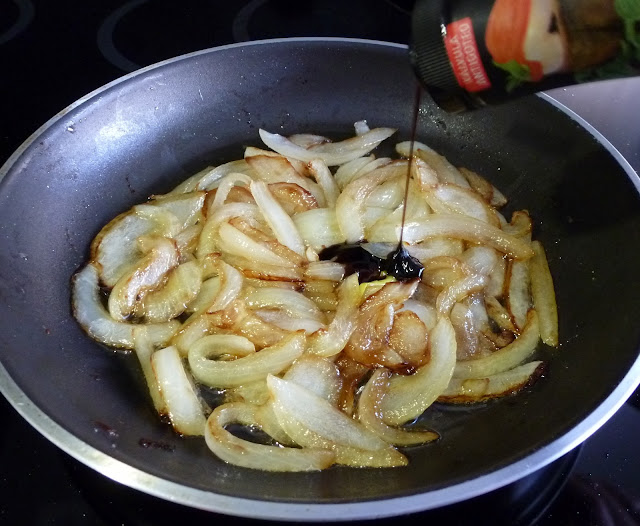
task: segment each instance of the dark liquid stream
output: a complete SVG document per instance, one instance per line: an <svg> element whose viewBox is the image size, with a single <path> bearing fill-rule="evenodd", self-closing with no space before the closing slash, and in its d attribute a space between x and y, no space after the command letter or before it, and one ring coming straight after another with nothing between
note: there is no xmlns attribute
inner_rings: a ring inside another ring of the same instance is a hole
<svg viewBox="0 0 640 526"><path fill-rule="evenodd" d="M388 254L385 260L370 253L359 244L348 244L334 245L323 250L319 255L321 260L332 260L344 264L346 275L358 273L360 283L374 281L382 278L384 273L392 276L399 281L404 281L416 278L420 278L424 269L420 262L410 254L403 246L403 238L406 220L407 202L409 194L409 190L414 147L416 136L422 88L417 84L415 94L412 118L411 137L409 159L406 176L402 219L398 246L395 250Z"/></svg>

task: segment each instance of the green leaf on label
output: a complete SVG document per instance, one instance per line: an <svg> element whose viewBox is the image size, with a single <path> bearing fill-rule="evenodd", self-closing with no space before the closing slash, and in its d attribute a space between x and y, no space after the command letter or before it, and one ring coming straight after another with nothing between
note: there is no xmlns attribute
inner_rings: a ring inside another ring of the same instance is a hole
<svg viewBox="0 0 640 526"><path fill-rule="evenodd" d="M521 64L514 59L504 63L500 63L493 61L493 64L497 67L508 73L506 87L507 92L510 92L522 84L531 80L530 68L527 65Z"/></svg>
<svg viewBox="0 0 640 526"><path fill-rule="evenodd" d="M614 7L618 15L625 20L634 21L640 21L640 0L614 0Z"/></svg>

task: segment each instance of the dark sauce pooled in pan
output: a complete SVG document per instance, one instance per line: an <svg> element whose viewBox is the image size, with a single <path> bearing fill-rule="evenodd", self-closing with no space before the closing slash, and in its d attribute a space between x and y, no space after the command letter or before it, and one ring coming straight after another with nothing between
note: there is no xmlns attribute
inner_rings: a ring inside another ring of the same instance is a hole
<svg viewBox="0 0 640 526"><path fill-rule="evenodd" d="M405 281L421 277L424 268L421 263L406 250L403 245L403 236L406 217L406 210L413 154L413 150L416 134L421 96L421 88L418 84L416 88L412 118L411 141L405 187L399 245L383 259L370 253L359 244L340 244L327 247L319 253L320 260L330 260L344 264L346 276L358 272L360 283L378 280L390 275L399 281Z"/></svg>

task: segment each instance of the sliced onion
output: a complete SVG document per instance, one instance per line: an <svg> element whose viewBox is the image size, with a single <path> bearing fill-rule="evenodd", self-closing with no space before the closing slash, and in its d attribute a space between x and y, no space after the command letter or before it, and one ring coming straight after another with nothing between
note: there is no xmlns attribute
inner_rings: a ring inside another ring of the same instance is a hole
<svg viewBox="0 0 640 526"><path fill-rule="evenodd" d="M344 277L345 269L343 264L331 261L314 261L309 263L305 271L305 275L308 279L315 280L325 280L335 282L341 282Z"/></svg>
<svg viewBox="0 0 640 526"><path fill-rule="evenodd" d="M546 365L541 361L532 361L509 370L482 378L452 378L448 386L438 398L438 402L457 403L471 403L484 401L493 398L515 394L530 385L543 374Z"/></svg>
<svg viewBox="0 0 640 526"><path fill-rule="evenodd" d="M558 314L553 281L548 264L544 249L539 241L535 241L531 244L534 251L534 257L529 261L531 286L531 292L533 300L533 304L538 314L542 341L546 344L552 346L558 346Z"/></svg>
<svg viewBox="0 0 640 526"><path fill-rule="evenodd" d="M395 467L407 465L408 461L404 455L391 446L373 451L341 444L334 442L311 430L297 418L297 415L279 410L274 402L272 405L279 425L283 432L297 443L306 448L327 448L335 453L335 464L356 467L373 467L377 468L388 467Z"/></svg>
<svg viewBox="0 0 640 526"><path fill-rule="evenodd" d="M221 281L219 276L215 276L208 279L203 282L195 299L187 305L186 312L193 313L201 313L207 310L208 307L213 304L214 300L220 289Z"/></svg>
<svg viewBox="0 0 640 526"><path fill-rule="evenodd" d="M262 405L269 402L270 396L266 384L266 379L248 383L237 387L225 389L225 402L244 402L255 405Z"/></svg>
<svg viewBox="0 0 640 526"><path fill-rule="evenodd" d="M424 194L427 202L433 210L439 213L457 213L471 217L498 227L500 226L500 222L494 210L477 194L469 188L463 188L455 184L440 184L427 190Z"/></svg>
<svg viewBox="0 0 640 526"><path fill-rule="evenodd" d="M74 276L72 283L72 303L75 318L84 329L94 340L113 347L133 349L135 345L133 331L138 325L117 321L112 318L101 303L98 272L95 264L88 264ZM162 345L168 342L181 324L176 320L170 322L158 324L146 324L148 338L156 345Z"/></svg>
<svg viewBox="0 0 640 526"><path fill-rule="evenodd" d="M381 418L381 408L382 400L388 390L389 384L390 372L384 369L377 369L368 381L361 394L358 403L358 419L367 428L387 443L399 446L407 446L421 444L433 441L439 438L438 434L432 431L409 431L388 426Z"/></svg>
<svg viewBox="0 0 640 526"><path fill-rule="evenodd" d="M141 216L130 211L116 217L101 229L97 236L93 240L90 251L92 261L98 263L100 271L100 279L103 284L109 287L113 287L123 274L133 265L137 262L141 255L136 246L136 242L139 237L156 233L157 223L150 218Z"/></svg>
<svg viewBox="0 0 640 526"><path fill-rule="evenodd" d="M402 165L392 164L376 170L351 182L345 187L337 200L335 210L338 223L340 230L345 238L347 243L354 243L360 241L364 238L363 211L364 202L377 186L402 174L403 169Z"/></svg>
<svg viewBox="0 0 640 526"><path fill-rule="evenodd" d="M117 320L124 320L135 313L139 304L147 292L160 286L165 275L179 263L179 256L175 242L163 237L143 237L138 240L143 243L144 248L141 252L147 252L146 256L140 261L136 267L123 275L113 288L108 300L108 306L111 316Z"/></svg>
<svg viewBox="0 0 640 526"><path fill-rule="evenodd" d="M339 299L334 317L327 329L321 329L310 337L308 348L309 352L313 353L320 356L329 357L336 355L343 350L350 338L355 328L355 319L361 299L359 288L358 278L356 274L352 274L339 286Z"/></svg>
<svg viewBox="0 0 640 526"><path fill-rule="evenodd" d="M366 120L362 120L354 123L354 127L356 135L363 135L369 132L370 130Z"/></svg>
<svg viewBox="0 0 640 526"><path fill-rule="evenodd" d="M404 182L399 178L396 180L391 180L384 183L373 190L367 199L366 206L373 207L385 208L389 210L393 210L402 204L404 196Z"/></svg>
<svg viewBox="0 0 640 526"><path fill-rule="evenodd" d="M432 214L419 224L411 224L407 226L404 232L405 241L411 244L435 237L451 237L487 245L516 259L527 259L534 255L529 243L506 233L496 227L470 217L466 217L456 214Z"/></svg>
<svg viewBox="0 0 640 526"><path fill-rule="evenodd" d="M531 309L527 316L527 323L519 337L510 344L492 353L491 355L475 359L460 361L455 365L454 377L459 378L481 378L502 372L510 369L520 364L534 352L540 337L538 318L535 310Z"/></svg>
<svg viewBox="0 0 640 526"><path fill-rule="evenodd" d="M340 193L340 189L337 184L333 175L330 171L325 162L321 159L314 159L308 162L308 170L323 190L326 200L326 205L333 208Z"/></svg>
<svg viewBox="0 0 640 526"><path fill-rule="evenodd" d="M266 221L273 231L278 241L282 244L298 254L304 255L305 247L303 242L292 219L284 210L268 189L266 184L260 181L254 181L249 184L251 192Z"/></svg>
<svg viewBox="0 0 640 526"><path fill-rule="evenodd" d="M396 130L388 128L376 128L366 133L341 142L321 144L313 147L308 150L294 144L287 138L277 134L273 134L261 129L259 131L260 137L269 148L285 156L308 162L316 158L320 158L329 166L336 166L367 154L376 147L384 140L392 135Z"/></svg>
<svg viewBox="0 0 640 526"><path fill-rule="evenodd" d="M437 320L437 311L432 305L428 305L422 302L412 299L408 299L404 301L403 307L397 310L397 313L408 311L415 313L429 330L435 327Z"/></svg>
<svg viewBox="0 0 640 526"><path fill-rule="evenodd" d="M318 203L315 197L309 192L298 185L293 183L272 183L267 186L274 197L288 214L292 216L295 214L316 208L318 208Z"/></svg>
<svg viewBox="0 0 640 526"><path fill-rule="evenodd" d="M318 184L300 174L293 166L295 159L290 160L285 157L268 155L258 155L247 157L247 161L253 169L256 175L254 180L258 180L268 184L281 183L290 183L298 185L306 191L312 194L319 206L326 206L326 200L321 188Z"/></svg>
<svg viewBox="0 0 640 526"><path fill-rule="evenodd" d="M224 252L261 263L283 267L288 267L292 266L292 262L276 254L271 250L267 248L228 223L223 223L219 229L219 247Z"/></svg>
<svg viewBox="0 0 640 526"><path fill-rule="evenodd" d="M239 173L243 173L251 177L255 175L246 160L242 159L220 165L204 173L201 177L196 186L196 189L202 191L208 191L217 188L223 178L227 175L234 172Z"/></svg>
<svg viewBox="0 0 640 526"><path fill-rule="evenodd" d="M248 187L252 180L245 174L235 172L231 172L222 179L215 194L213 201L210 206L210 210L216 210L224 204L231 189L236 185L240 184Z"/></svg>
<svg viewBox="0 0 640 526"><path fill-rule="evenodd" d="M252 218L257 220L260 216L259 208L255 204L245 203L227 203L211 213L204 226L201 234L196 254L199 259L203 259L208 254L218 252L217 239L220 225L236 217L241 217L245 219Z"/></svg>
<svg viewBox="0 0 640 526"><path fill-rule="evenodd" d="M243 283L243 276L237 269L221 260L217 264L220 280L220 286L211 304L206 309L207 312L211 313L225 309L239 296Z"/></svg>
<svg viewBox="0 0 640 526"><path fill-rule="evenodd" d="M457 168L450 163L445 157L439 154L429 147L421 142L415 141L413 146L414 154L418 156L434 169L441 183L453 183L463 187L470 187L467 181ZM396 151L401 155L408 157L411 146L410 140L396 144Z"/></svg>
<svg viewBox="0 0 640 526"><path fill-rule="evenodd" d="M449 383L456 365L456 342L454 329L447 317L441 317L429 335L430 361L420 368L412 375L408 376L394 375L390 380L390 385L386 395L382 400L381 409L384 422L390 425L400 425L414 419L423 413L437 398Z"/></svg>
<svg viewBox="0 0 640 526"><path fill-rule="evenodd" d="M366 157L359 157L352 160L339 166L334 176L339 188L342 189L350 182L354 179L358 171L375 159L374 154ZM390 163L390 158L385 161Z"/></svg>
<svg viewBox="0 0 640 526"><path fill-rule="evenodd" d="M296 360L286 372L283 378L288 381L293 382L307 389L337 407L342 382L339 371L335 364L329 359L309 354L305 354Z"/></svg>
<svg viewBox="0 0 640 526"><path fill-rule="evenodd" d="M155 348L147 333L146 326L140 325L133 330L135 353L139 361L154 407L158 413L163 416L167 414L168 409L161 393L153 368L151 360L152 356L155 351Z"/></svg>
<svg viewBox="0 0 640 526"><path fill-rule="evenodd" d="M169 212L177 218L181 230L194 225L203 218L202 210L205 200L206 192L200 191L194 191L187 193L172 195L154 196L151 204Z"/></svg>
<svg viewBox="0 0 640 526"><path fill-rule="evenodd" d="M300 333L293 333L280 343L232 361L210 360L211 351L205 339L198 340L188 351L189 364L196 379L204 384L214 387L233 387L262 379L269 374L277 374L284 370L303 353L305 344L305 336Z"/></svg>
<svg viewBox="0 0 640 526"><path fill-rule="evenodd" d="M326 247L345 242L345 238L340 229L337 219L335 209L331 208L317 208L294 215L292 218L305 244L313 248L314 250L319 251Z"/></svg>
<svg viewBox="0 0 640 526"><path fill-rule="evenodd" d="M299 318L309 318L320 322L324 322L324 316L316 304L299 292L282 288L272 287L266 287L258 289L250 293L246 300L247 305L254 309L267 308L284 310L290 317Z"/></svg>
<svg viewBox="0 0 640 526"><path fill-rule="evenodd" d="M175 237L182 229L182 225L174 214L168 210L151 204L140 204L133 207L134 214L151 221L155 224L154 230L162 235L171 238Z"/></svg>
<svg viewBox="0 0 640 526"><path fill-rule="evenodd" d="M234 403L221 405L213 411L206 423L205 436L207 445L212 452L224 461L236 465L248 468L280 472L315 471L325 469L334 463L335 455L331 450L315 448L302 449L296 448L286 448L257 444L238 438L225 429L226 425L238 423L246 426L256 425L256 407L241 403Z"/></svg>
<svg viewBox="0 0 640 526"><path fill-rule="evenodd" d="M466 168L462 167L458 169L468 182L472 188L484 198L486 202L495 207L499 208L503 206L507 203L507 200L503 194L487 180L475 172Z"/></svg>
<svg viewBox="0 0 640 526"><path fill-rule="evenodd" d="M495 266L500 258L495 250L484 246L471 246L460 255L460 260L467 264L475 273L480 275L489 276Z"/></svg>
<svg viewBox="0 0 640 526"><path fill-rule="evenodd" d="M331 142L327 137L319 135L311 134L306 134L296 134L289 136L289 140L293 143L303 148L308 149L313 146L320 144Z"/></svg>
<svg viewBox="0 0 640 526"><path fill-rule="evenodd" d="M492 319L500 329L516 332L517 331L510 313L498 300L495 296L490 296L486 295L485 302L488 316Z"/></svg>
<svg viewBox="0 0 640 526"><path fill-rule="evenodd" d="M457 281L442 291L437 299L436 308L440 316L448 316L455 303L460 301L474 292L481 290L486 285L486 279L483 275L472 274Z"/></svg>
<svg viewBox="0 0 640 526"><path fill-rule="evenodd" d="M529 291L530 283L528 261L516 261L508 261L507 272L507 278L508 282L506 302L506 306L510 313L517 328L522 329L527 321L527 313L531 307L531 303Z"/></svg>
<svg viewBox="0 0 640 526"><path fill-rule="evenodd" d="M157 351L150 357L154 373L172 425L177 432L183 435L203 435L206 421L204 414L203 403L200 399L179 354L177 349L171 346Z"/></svg>
<svg viewBox="0 0 640 526"><path fill-rule="evenodd" d="M198 294L202 283L202 269L197 261L189 261L174 268L168 272L166 281L160 289L152 291L145 295L139 309L136 309L136 315L143 317L150 322L159 322L171 320L184 312L188 304L194 300Z"/></svg>
<svg viewBox="0 0 640 526"><path fill-rule="evenodd" d="M325 329L325 324L317 320L303 317L294 317L281 310L269 309L257 309L253 313L261 319L286 331L292 332L303 331L308 335L312 334L321 329Z"/></svg>
<svg viewBox="0 0 640 526"><path fill-rule="evenodd" d="M267 384L274 401L274 406L278 420L283 415L290 415L296 418L304 427L330 441L342 445L370 451L385 449L388 445L362 425L346 415L326 400L294 382L269 375L267 379Z"/></svg>

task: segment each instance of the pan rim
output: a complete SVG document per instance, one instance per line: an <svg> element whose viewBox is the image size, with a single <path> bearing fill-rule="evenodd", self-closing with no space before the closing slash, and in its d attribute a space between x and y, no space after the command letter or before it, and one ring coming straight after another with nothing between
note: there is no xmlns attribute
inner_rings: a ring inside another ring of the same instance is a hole
<svg viewBox="0 0 640 526"><path fill-rule="evenodd" d="M516 462L472 480L424 493L378 499L335 503L293 503L285 501L268 501L228 496L184 486L147 473L115 459L74 436L42 411L27 396L0 362L0 391L21 416L46 438L66 453L82 463L115 481L153 496L203 510L242 517L289 521L302 520L311 522L374 519L421 511L459 502L502 487L544 467L579 445L607 421L622 405L640 383L640 357L638 357L620 382L593 412L564 435ZM125 75L91 92L65 108L36 130L8 159L0 169L0 183L28 148L48 129L76 108L109 89L129 79L174 62L204 54L230 49L261 45L311 42L373 45L386 48L409 49L405 45L374 40L344 38L301 37L245 42L201 50L162 61ZM548 95L541 93L540 98L556 107L580 125L610 153L640 192L640 180L630 164L606 138L582 118Z"/></svg>

